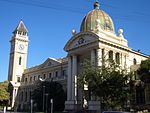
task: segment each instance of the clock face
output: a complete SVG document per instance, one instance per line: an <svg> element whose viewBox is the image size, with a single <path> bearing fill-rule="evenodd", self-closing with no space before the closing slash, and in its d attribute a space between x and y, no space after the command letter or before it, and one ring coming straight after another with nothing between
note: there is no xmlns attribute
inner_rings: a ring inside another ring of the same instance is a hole
<svg viewBox="0 0 150 113"><path fill-rule="evenodd" d="M23 50L24 49L24 45L22 44L20 44L19 47L20 50Z"/></svg>

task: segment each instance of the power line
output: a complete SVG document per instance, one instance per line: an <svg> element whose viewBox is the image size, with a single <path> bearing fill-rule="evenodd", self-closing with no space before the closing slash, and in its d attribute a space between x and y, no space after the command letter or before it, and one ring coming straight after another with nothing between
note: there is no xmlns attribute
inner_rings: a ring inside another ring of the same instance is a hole
<svg viewBox="0 0 150 113"><path fill-rule="evenodd" d="M28 2L20 1L10 0L12 1L8 0L0 0L1 1L12 3L16 4L20 4L25 5L38 7L50 9L62 11L64 11L76 13L82 14L86 12L82 12L80 9L80 11L76 9L72 9L68 7L63 7L65 8L61 7L50 6L46 4L40 4L33 2Z"/></svg>
<svg viewBox="0 0 150 113"><path fill-rule="evenodd" d="M71 7L66 6L57 4L53 4L48 2L37 1L39 2L32 0L28 1L24 1L20 0L21 1L15 0L0 0L0 1L12 3L16 4L20 4L30 6L45 8L55 10L61 11L65 11L75 13L82 14L86 14L86 13L85 11L81 11L81 9L77 9L76 7L76 9ZM122 14L124 15L120 14L111 13L115 15L113 16L117 15L117 18L120 18L120 20L122 19L128 21L126 20L130 21L134 21L140 18L137 18L137 16L150 16L149 14L147 14L139 12L134 12L130 13L132 12L128 13L128 15ZM114 9L120 9L117 7L105 4L102 5L105 5L106 7L110 7ZM91 2L90 0L89 2Z"/></svg>

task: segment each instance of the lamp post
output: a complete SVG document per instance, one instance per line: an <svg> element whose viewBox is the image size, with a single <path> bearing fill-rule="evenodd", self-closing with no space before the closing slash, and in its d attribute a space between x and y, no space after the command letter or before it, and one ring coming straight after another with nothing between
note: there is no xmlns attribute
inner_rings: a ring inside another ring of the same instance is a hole
<svg viewBox="0 0 150 113"><path fill-rule="evenodd" d="M50 99L51 107L51 113L53 113L53 99Z"/></svg>
<svg viewBox="0 0 150 113"><path fill-rule="evenodd" d="M33 91L31 88L30 93L30 112L33 113L33 101L32 97L33 93L32 95ZM31 85L33 86L33 82Z"/></svg>
<svg viewBox="0 0 150 113"><path fill-rule="evenodd" d="M48 94L45 94L46 98L46 106L45 113L47 113L47 106Z"/></svg>
<svg viewBox="0 0 150 113"><path fill-rule="evenodd" d="M45 86L43 86L43 112L44 112L45 100Z"/></svg>
<svg viewBox="0 0 150 113"><path fill-rule="evenodd" d="M33 100L31 98L31 113L33 113Z"/></svg>
<svg viewBox="0 0 150 113"><path fill-rule="evenodd" d="M44 108L45 104L45 86L43 86L43 108L42 108L44 113L45 109L44 111L45 106ZM39 78L40 81L43 82L45 81L45 79Z"/></svg>
<svg viewBox="0 0 150 113"><path fill-rule="evenodd" d="M6 106L4 106L3 112L6 113Z"/></svg>

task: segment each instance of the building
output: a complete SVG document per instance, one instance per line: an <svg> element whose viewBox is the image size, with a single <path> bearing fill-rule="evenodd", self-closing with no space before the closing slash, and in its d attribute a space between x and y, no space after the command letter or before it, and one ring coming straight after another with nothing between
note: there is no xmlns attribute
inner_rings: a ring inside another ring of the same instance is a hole
<svg viewBox="0 0 150 113"><path fill-rule="evenodd" d="M9 70L8 75L8 79L12 85L11 107L19 108L28 107L30 100L30 94L32 90L32 86L40 77L44 79L49 79L53 78L53 79L61 82L67 90L67 99L65 103L65 109L67 110L82 109L83 100L82 89L76 88L77 82L76 78L79 73L82 72L82 66L80 65L83 61L83 60L87 58L91 60L94 64L98 65L102 65L102 58L104 55L106 59L113 59L117 63L119 63L122 67L128 69L126 70L131 71L131 66L135 65L140 64L142 60L149 58L149 56L134 50L128 47L128 42L125 38L123 34L123 30L121 29L118 30L118 33L115 33L115 28L113 22L111 18L108 14L103 11L99 9L99 3L95 1L94 5L94 9L91 11L84 17L80 27L80 31L78 34L74 29L72 32L72 36L63 49L68 53L67 57L60 59L49 58L43 63L39 65L30 68L26 68L27 57L28 51L28 32L22 20L13 33L10 43L11 43L10 56ZM96 100L92 99L93 100L87 100L88 108L90 110L100 110L100 102ZM150 99L146 99L145 104L150 103Z"/></svg>

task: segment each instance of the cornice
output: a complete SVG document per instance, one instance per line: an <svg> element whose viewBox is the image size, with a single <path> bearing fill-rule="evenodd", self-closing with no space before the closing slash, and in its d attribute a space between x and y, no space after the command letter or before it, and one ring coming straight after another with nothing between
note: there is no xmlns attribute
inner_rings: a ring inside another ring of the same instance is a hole
<svg viewBox="0 0 150 113"><path fill-rule="evenodd" d="M41 67L41 65L30 68L25 69L24 73L23 74L33 73L36 72L49 69L54 69L63 67L68 64L66 62L65 64L61 64L53 66Z"/></svg>
<svg viewBox="0 0 150 113"><path fill-rule="evenodd" d="M9 41L11 42L17 40L25 42L29 42L29 40L25 39L17 38L13 38Z"/></svg>

